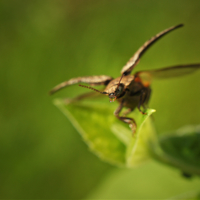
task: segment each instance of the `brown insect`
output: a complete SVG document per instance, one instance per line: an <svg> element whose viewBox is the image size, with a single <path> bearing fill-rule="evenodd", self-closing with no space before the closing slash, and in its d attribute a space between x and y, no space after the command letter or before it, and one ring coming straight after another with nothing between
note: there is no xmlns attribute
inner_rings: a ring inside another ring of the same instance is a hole
<svg viewBox="0 0 200 200"><path fill-rule="evenodd" d="M159 33L143 44L130 59L122 69L121 72L121 76L115 79L109 76L104 75L98 76L90 76L73 78L58 85L51 90L50 95L65 87L73 84L80 83L86 83L92 86L98 85L102 85L106 86L104 90L100 91L88 86L80 85L80 86L91 89L95 91L108 96L111 102L116 100L120 103L118 107L113 114L120 120L130 125L130 127L133 133L136 131L136 125L135 120L129 117L125 116L132 111L137 107L142 114L146 114L141 108L145 109L150 97L151 91L150 85L152 78L167 78L174 77L187 74L195 71L200 68L200 64L195 64L181 65L169 67L164 68L156 70L141 71L137 72L133 75L130 74L134 68L139 62L139 60L149 47L153 45L156 41L168 33L174 30L183 26L183 24L179 24L179 25L169 28ZM88 93L74 98L74 100L78 100L89 97L91 95ZM123 107L128 108L126 112L121 116L119 114Z"/></svg>

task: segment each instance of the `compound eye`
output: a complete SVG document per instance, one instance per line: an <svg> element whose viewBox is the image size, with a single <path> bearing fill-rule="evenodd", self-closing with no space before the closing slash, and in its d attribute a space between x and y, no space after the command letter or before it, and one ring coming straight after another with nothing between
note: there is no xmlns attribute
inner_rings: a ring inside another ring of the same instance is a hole
<svg viewBox="0 0 200 200"><path fill-rule="evenodd" d="M124 86L123 84L120 84L118 88L117 88L115 92L117 96L118 95L121 94L123 92Z"/></svg>

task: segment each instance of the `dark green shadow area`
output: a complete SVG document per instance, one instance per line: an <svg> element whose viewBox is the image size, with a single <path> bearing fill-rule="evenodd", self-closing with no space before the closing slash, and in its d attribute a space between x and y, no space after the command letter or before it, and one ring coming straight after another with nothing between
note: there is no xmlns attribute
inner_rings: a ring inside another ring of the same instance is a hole
<svg viewBox="0 0 200 200"><path fill-rule="evenodd" d="M178 130L159 137L159 139L160 147L153 148L151 149L154 150L153 156L154 155L156 159L160 160L160 161L178 168L182 171L185 176L200 175L200 127L199 125L197 126L187 126L183 127Z"/></svg>

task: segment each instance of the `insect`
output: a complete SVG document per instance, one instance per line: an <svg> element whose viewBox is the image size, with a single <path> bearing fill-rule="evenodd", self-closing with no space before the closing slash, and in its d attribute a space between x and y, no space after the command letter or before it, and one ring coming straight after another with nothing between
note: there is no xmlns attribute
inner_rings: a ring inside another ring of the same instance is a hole
<svg viewBox="0 0 200 200"><path fill-rule="evenodd" d="M140 59L149 47L151 46L158 40L168 33L183 26L183 24L179 24L179 25L171 27L159 33L144 43L135 53L121 70L121 76L115 79L109 76L104 75L98 76L90 76L73 78L67 81L61 83L53 88L49 93L52 94L67 86L72 85L78 83L86 83L90 85L88 86L82 85L78 85L92 90L93 90L109 97L111 102L117 100L119 103L119 105L115 111L114 114L118 119L130 125L130 128L134 134L136 130L136 123L134 119L126 116L127 114L134 110L137 107L142 114L146 114L143 110L145 109L149 100L151 94L151 90L150 85L152 78L167 78L179 76L187 74L195 71L200 68L200 64L194 64L182 65L167 67L161 69L155 70L139 71L132 75L131 74L132 71L139 62ZM104 90L100 91L90 86L95 86L97 85L104 85ZM79 96L74 99L78 100L89 97L89 93ZM121 110L125 107L127 109L124 114L120 115Z"/></svg>

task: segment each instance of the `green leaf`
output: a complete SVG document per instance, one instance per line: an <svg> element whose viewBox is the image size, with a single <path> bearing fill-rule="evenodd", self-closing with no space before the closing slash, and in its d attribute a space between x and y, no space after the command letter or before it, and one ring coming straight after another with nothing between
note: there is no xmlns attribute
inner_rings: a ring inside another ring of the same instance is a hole
<svg viewBox="0 0 200 200"><path fill-rule="evenodd" d="M157 141L157 138L155 130L151 119L149 118L152 113L156 111L152 109L148 109L147 114L148 115L141 115L138 110L136 110L137 114L135 117L138 127L137 132L136 130L136 135L135 137L131 137L131 139L127 149L126 158L126 163L128 167L137 166L137 165L147 161L147 159L149 159L150 158L148 145L149 141Z"/></svg>
<svg viewBox="0 0 200 200"><path fill-rule="evenodd" d="M159 144L155 145L152 145L153 154L152 155L157 159L160 161L173 166L176 167L180 168L183 173L190 175L200 175L200 125L196 126L186 126L176 131L163 136L159 136Z"/></svg>
<svg viewBox="0 0 200 200"><path fill-rule="evenodd" d="M130 130L127 125L125 126L118 121L113 124L112 127L113 133L127 146L126 153L126 166L129 167L133 167L141 164L146 161L150 158L149 153L148 144L149 140L154 141L156 141L156 135L154 127L152 123L152 120L149 118L152 113L156 111L152 109L148 109L147 111L146 109L146 115L141 114L138 110L136 110L129 116L135 119L137 125L137 129L135 134L133 136L130 132Z"/></svg>
<svg viewBox="0 0 200 200"><path fill-rule="evenodd" d="M81 101L74 103L69 103L64 100L60 99L56 99L54 103L68 118L81 135L83 139L88 145L90 150L103 160L118 166L123 166L132 167L142 163L148 159L149 157L147 142L150 137L152 141L155 136L155 132L152 125L151 121L149 117L155 111L152 109L147 109L146 111L147 115L143 115L137 110L129 116L133 117L136 120L137 130L135 134L133 135L128 125L122 122L116 118L113 114L118 105L114 103L91 102Z"/></svg>
<svg viewBox="0 0 200 200"><path fill-rule="evenodd" d="M189 191L191 192L187 192L183 194L175 196L171 198L167 199L168 200L175 200L179 199L184 200L200 200L200 192L194 191Z"/></svg>

